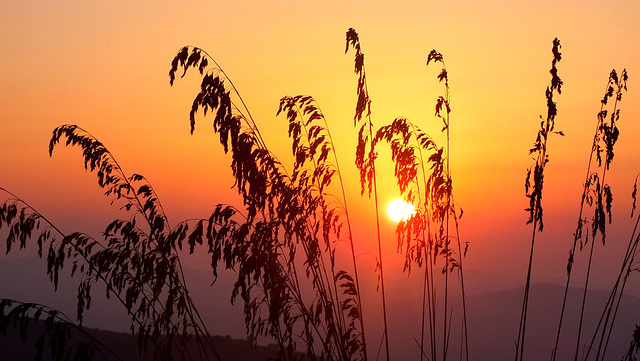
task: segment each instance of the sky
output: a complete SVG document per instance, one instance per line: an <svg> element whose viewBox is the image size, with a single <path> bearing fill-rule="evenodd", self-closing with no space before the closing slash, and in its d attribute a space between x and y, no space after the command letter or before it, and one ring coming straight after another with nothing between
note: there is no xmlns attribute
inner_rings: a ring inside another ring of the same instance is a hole
<svg viewBox="0 0 640 361"><path fill-rule="evenodd" d="M368 227L374 216L372 203L361 197L353 162L357 135L353 127L357 77L353 73L353 53L344 54L345 31L352 26L359 32L364 56L375 127L388 124L397 116L407 117L442 143L441 123L434 116L435 100L443 91L436 78L440 68L424 65L428 52L435 48L445 56L451 89L451 164L456 200L464 210L460 236L471 244L464 267L488 276L471 287L477 291L521 284L526 274L531 227L526 225L524 178L533 161L528 152L536 136L540 115L546 112L544 93L550 77L552 39L560 38L563 58L557 67L564 84L558 103L557 127L567 135L550 138L544 193L545 231L537 240L533 281L563 281L597 114L610 70L627 68L631 80L621 105L620 137L608 181L613 188L615 223L609 243L598 247L596 286L606 288L630 230L631 189L639 169L640 93L635 87L635 76L640 73L640 4L636 1L502 1L269 1L127 1L57 2L5 0L0 6L0 185L23 198L65 231L98 232L118 213L95 185L95 176L83 170L79 149L58 147L50 159L46 150L52 129L66 123L77 124L93 134L109 148L126 171L144 174L156 189L171 221L207 216L217 203L240 204L228 169L229 159L224 156L207 118L199 117L194 135L189 135L189 109L200 79L191 73L170 87L167 74L174 55L185 44L201 47L214 57L237 86L272 150L286 159L289 153L286 118L275 116L281 96L304 94L315 96L333 132L352 205L356 210L362 265L372 271L375 265ZM383 214L382 228L389 279L398 282L408 277L401 272L401 257L395 254L394 223ZM388 152L381 151L378 172L381 204L386 205L398 196ZM207 265L196 257L187 262L200 269Z"/></svg>

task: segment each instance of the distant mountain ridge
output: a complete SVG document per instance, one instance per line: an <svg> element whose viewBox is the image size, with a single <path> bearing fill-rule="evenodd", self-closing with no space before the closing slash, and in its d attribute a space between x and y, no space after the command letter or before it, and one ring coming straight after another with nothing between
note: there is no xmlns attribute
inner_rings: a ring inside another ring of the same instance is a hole
<svg viewBox="0 0 640 361"><path fill-rule="evenodd" d="M22 341L16 329L8 330L7 335L0 335L0 359L6 361L33 361L36 354L35 344L43 329L44 320L30 323L26 341ZM212 340L222 360L253 361L264 361L275 358L277 354L277 348L270 346L262 346L252 347L247 340L232 339L228 336L213 336ZM136 338L129 333L92 329L84 330L113 351L123 360L130 360L151 361L153 352L151 346L141 355L138 350ZM45 341L45 348L42 361L49 361L53 360L50 349ZM107 361L118 360L115 356L105 352ZM105 359L101 355L96 353L93 360L100 361ZM73 345L76 341L78 336L74 334L69 345ZM194 340L190 340L190 347L196 347ZM199 355L195 350L191 355Z"/></svg>
<svg viewBox="0 0 640 361"><path fill-rule="evenodd" d="M474 356L475 361L487 361L508 359L514 357L523 293L522 288L513 289L469 296L467 300L469 320L470 351ZM530 293L528 321L525 346L525 358L531 360L549 360L554 346L564 291L564 286L550 283L533 284ZM605 360L620 360L627 351L632 338L632 334L636 324L640 324L640 298L624 295L622 300L607 352ZM576 347L580 308L583 290L571 287L568 294L568 301L556 360L565 360L572 359ZM588 292L579 351L579 358L588 346L609 295L608 291L595 291Z"/></svg>
<svg viewBox="0 0 640 361"><path fill-rule="evenodd" d="M469 325L469 348L474 361L507 360L514 357L523 292L523 288L515 280L497 281L500 288L494 287L492 291L480 292L492 286L484 273L465 272L465 279L474 291L467 294L467 309ZM13 298L27 302L40 302L63 310L73 320L76 300L73 281L63 280L58 293L53 294L53 288L46 277L44 260L32 257L16 259L0 258L0 298ZM187 280L195 301L212 334L227 334L231 337L217 337L223 344L227 341L246 337L241 305L230 306L229 299L232 282L231 277L221 277L213 287L209 287L213 278L208 272L186 268ZM525 352L525 358L532 360L548 360L554 345L564 287L553 283L532 284ZM419 350L415 340L419 338L419 324L412 328L420 318L419 302L407 299L400 299L389 305L398 312L390 313L390 337L392 357L399 360L407 360L419 357ZM619 360L628 349L635 325L640 323L640 298L626 295L623 299L607 354L606 360ZM95 296L91 309L86 315L85 324L90 327L115 330L127 330L129 323L126 314L119 305L109 303L102 297L99 289L95 289ZM579 301L582 295L582 289L570 288L567 312L558 352L558 360L572 359L576 344L576 331L579 315ZM584 350L590 341L596 324L609 295L607 291L589 290L580 350ZM0 334L0 357L7 347L23 349L20 342L6 342ZM460 341L452 339L451 359L456 359ZM375 323L371 322L367 328L369 335L378 342ZM112 335L107 331L95 330L109 339ZM131 355L137 356L137 349L133 341ZM127 333L121 333L118 337L133 338ZM238 344L241 349L248 349L248 344ZM13 360L1 356L0 360ZM235 360L235 356L227 359Z"/></svg>

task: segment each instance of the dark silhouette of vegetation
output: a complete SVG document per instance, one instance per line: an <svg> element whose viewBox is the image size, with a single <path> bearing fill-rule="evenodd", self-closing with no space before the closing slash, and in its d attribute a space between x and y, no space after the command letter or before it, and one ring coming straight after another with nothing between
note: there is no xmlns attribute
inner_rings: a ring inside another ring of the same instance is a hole
<svg viewBox="0 0 640 361"><path fill-rule="evenodd" d="M83 341L91 347L93 341L104 345L95 350L93 359L113 361L128 360L153 361L153 352L139 352L136 340L126 331L118 332L96 329L88 327L81 329L71 328L69 333L71 337L65 341L69 346ZM17 328L8 327L0 339L0 347L2 360L15 361L33 361L38 352L37 342L47 326L43 320L37 321L27 319L30 323L23 342ZM229 336L213 336L213 341L216 345L221 358L225 360L245 361L264 360L274 359L278 350L273 345L252 347L248 340L234 339ZM52 347L45 341L42 351L42 361L50 361L55 360L56 356L52 354ZM193 336L186 345L192 354L198 354L196 341ZM70 360L76 359L73 353L74 348L63 348L70 355ZM86 355L78 354L77 361L83 361L89 359ZM108 352L108 349L117 350L117 354ZM303 358L304 354L298 353L299 357Z"/></svg>
<svg viewBox="0 0 640 361"><path fill-rule="evenodd" d="M83 314L91 305L91 289L97 282L106 285L106 298L115 297L126 310L131 320L131 330L136 336L141 350L145 350L150 342L154 347L154 359L169 360L176 356L185 358L183 346L192 335L196 336L200 350L207 358L219 359L214 345L209 342L208 333L188 292L177 251L183 244L179 227L170 231L166 216L153 189L143 176L136 174L127 176L109 151L93 136L75 125L64 125L54 130L49 146L50 155L63 136L67 145L75 145L82 148L85 168L95 172L98 178L98 185L105 190L105 194L132 216L127 220L115 219L103 231L103 243L81 233L65 234L27 203L4 189L10 196L0 208L0 221L9 228L6 244L6 253L10 252L14 243L18 242L21 249L26 247L27 239L37 236L38 255L43 258L43 250L47 247L47 272L56 290L60 274L65 264L71 263L70 276L78 275L80 279L77 295L77 325L82 326ZM25 311L20 313L24 318L31 314Z"/></svg>
<svg viewBox="0 0 640 361"><path fill-rule="evenodd" d="M45 351L48 345L51 359L60 360L91 360L96 353L103 359L113 359L122 360L117 354L79 326L61 312L40 304L20 302L8 299L1 299L0 304L1 315L0 322L0 333L5 336L10 325L19 331L19 338L24 343L29 335L30 329L38 329L40 318L45 316L42 327L37 331L39 335L35 343L35 360L42 360L45 355ZM78 332L83 336L76 342L71 341L72 331Z"/></svg>
<svg viewBox="0 0 640 361"><path fill-rule="evenodd" d="M561 59L560 46L560 41L556 38L553 42L553 58L550 73L552 77L550 84L547 88L545 94L547 106L547 114L546 119L541 118L540 127L533 148L529 149L529 154L535 154L535 164L528 170L525 182L525 189L526 195L529 200L529 206L526 210L529 214L528 224L532 223L532 230L531 247L524 291L518 336L516 343L516 361L523 359L527 320L528 304L536 233L544 230L542 200L545 167L549 160L549 156L547 152L547 142L550 134L555 133L563 136L562 131L555 131L555 118L557 114L557 108L553 98L554 92L561 93L562 80L558 77L556 65Z"/></svg>
<svg viewBox="0 0 640 361"><path fill-rule="evenodd" d="M615 69L610 73L606 89L597 118L596 130L593 141L580 203L578 222L567 266L567 278L555 342L550 358L555 361L564 318L568 293L576 248L580 240L580 251L589 241L591 242L582 297L580 303L580 317L577 330L574 360L579 359L585 309L596 237L600 235L604 246L606 239L606 224L612 222L612 208L613 196L611 188L606 182L606 176L614 156L614 146L620 136L617 124L620 117L619 104L622 98L622 93L627 90L628 73L624 69L619 77ZM557 108L553 98L554 89L560 95L563 82L558 76L556 65L561 59L559 40L555 39L553 45L553 59L550 73L552 77L550 86L546 89L546 95L548 111L546 120L543 120L534 145L529 154L537 154L535 166L528 171L525 184L526 195L529 199L529 223L533 223L533 230L529 265L522 308L518 339L516 343L516 360L523 360L531 270L536 232L543 230L542 192L545 166L549 159L547 151L547 142L549 134L556 133L563 136L562 131L554 131ZM632 269L638 241L636 222L623 262L619 275L614 285L592 339L582 359L587 360L593 350L596 354L595 360L604 359L625 284ZM585 227L590 221L582 216L585 206L593 208L594 215L591 220L591 228ZM635 211L636 189L634 185L633 198ZM633 357L633 343L627 358ZM613 100L611 113L606 107ZM595 156L597 171L592 171ZM599 343L594 344L599 337Z"/></svg>
<svg viewBox="0 0 640 361"><path fill-rule="evenodd" d="M474 358L469 342L463 263L468 247L458 232L463 209L455 203L450 160L451 103L449 77L442 54L432 49L425 63L442 65L436 78L444 87L435 104L435 117L441 121L446 144L440 147L419 125L400 115L387 125L374 128L363 53L357 31L347 30L345 54L352 48L357 79L354 127L358 127L355 164L359 171L361 195L368 194L375 207L378 252L376 266L382 306L383 335L380 340L367 341L360 280L362 270L359 266L344 182L334 142L324 115L314 98L307 95L281 97L276 115L287 118L293 162L285 165L267 146L259 130L259 121L254 119L238 90L219 64L204 50L189 45L179 50L170 65L169 84L195 68L202 80L190 110L190 132L195 132L196 118L208 115L224 153L229 154L235 189L243 201L241 209L225 204L215 205L209 216L171 224L151 184L142 175L126 172L100 140L76 125L63 125L54 129L49 146L50 156L60 143L81 148L85 168L96 174L99 187L128 217L111 221L98 240L81 233L64 233L21 198L0 187L6 197L0 208L0 227L6 231L6 253L27 247L28 240L35 240L39 256L46 259L48 276L56 289L63 269L79 279L75 321L45 306L5 299L0 301L0 332L13 325L25 338L30 323L46 314L44 331L38 340L36 360L41 358L47 339L54 359L90 359L97 355L110 360L112 351L90 335L78 341L70 337L69 328L83 333L83 313L90 308L94 285L104 284L107 298L115 297L130 317L130 329L142 354L150 346L154 360L221 360L220 354L190 295L181 262L181 251L208 253L214 279L222 269L233 270L235 279L230 302L241 302L248 339L253 345L264 336L277 344L277 360L301 360L300 348L308 360L369 360L384 342L386 360L393 359L389 346L391 331L388 327L376 169L377 149L385 143L389 145L398 187L405 201L415 204L415 213L397 226L398 252L404 254L404 272L421 269L423 280L421 335L416 340L421 360L449 360L452 334L460 339L460 360ZM605 242L607 221L611 223L612 191L605 181L618 136L619 104L628 79L626 70L619 75L612 70L600 110L580 206L579 218L567 269L567 291L578 240L581 250L590 240L589 266L597 234ZM531 153L536 163L529 169L525 184L529 217L533 232L516 347L516 360L523 360L535 238L543 229L542 197L545 166L549 160L547 144L550 133L564 134L554 129L557 112L554 94L560 94L562 83L556 65L561 59L559 40L553 40L551 81L546 90L547 116L542 121ZM596 360L603 359L629 274L637 268L639 214L620 272L588 350L597 352ZM626 360L636 360L640 342L636 326ZM567 298L566 290L552 358L556 355ZM337 257L337 243L348 240L348 257ZM583 215L585 204L595 210L590 229ZM459 290L462 307L454 310L450 297ZM582 329L581 318L575 356L577 361ZM453 314L459 312L460 324L454 324ZM586 296L590 271L588 267L584 292ZM594 155L599 171L591 171Z"/></svg>
<svg viewBox="0 0 640 361"><path fill-rule="evenodd" d="M629 350L623 359L624 360L632 361L636 361L638 360L637 356L638 352L640 349L640 326L636 326L636 327L633 333L633 338L630 344Z"/></svg>
<svg viewBox="0 0 640 361"><path fill-rule="evenodd" d="M383 267L382 248L382 242L380 233L379 208L376 172L375 169L375 162L376 156L374 138L373 124L371 120L371 101L369 97L366 78L366 74L364 66L364 54L362 53L358 33L351 27L346 34L346 44L345 53L349 51L349 46L353 47L355 52L354 71L358 76L356 112L354 118L354 126L357 126L358 122L362 123L358 132L358 140L355 163L360 172L361 194L367 189L370 198L373 189L376 221L376 227L378 250L378 257L377 266L379 281L379 286L381 290L383 313L383 335L385 346L385 352L386 360L389 361L390 357L389 352L389 338L387 316L386 296Z"/></svg>
<svg viewBox="0 0 640 361"><path fill-rule="evenodd" d="M578 329L574 359L578 359L585 306L594 247L596 236L600 234L603 245L606 240L606 225L612 221L612 216L611 212L613 197L610 186L605 182L607 173L614 156L613 148L618 138L619 133L616 123L619 119L619 110L618 105L622 98L622 90L626 91L627 74L625 69L619 78L616 70L611 70L604 96L601 102L601 107L597 117L596 129L591 149L583 190L581 197L577 226L574 235L573 246L569 253L567 268L567 278L554 350L551 360L555 360L557 350L564 317L568 291L570 283L576 248L579 240L580 250L591 240L591 244L582 300L580 319ZM590 221L582 216L585 206L593 208L594 213L591 219L591 227L585 227ZM607 106L611 99L615 99L612 106L611 114L608 113ZM597 172L591 170L597 160ZM603 167L602 152L605 154Z"/></svg>
<svg viewBox="0 0 640 361"><path fill-rule="evenodd" d="M438 76L439 81L444 83L445 94L438 97L435 107L435 115L443 121L442 131L447 134L447 146L442 148L437 146L434 139L406 118L398 117L390 125L382 127L376 132L375 144L383 140L390 144L397 182L400 191L406 201L416 205L415 214L405 222L400 222L397 229L398 239L398 249L405 254L405 270L410 271L413 263L424 268L423 309L420 344L421 360L425 355L428 359L437 360L440 353L441 359L447 360L451 328L447 316L452 310L448 305L449 289L449 272L457 271L460 280L463 310L462 324L464 348L464 358L469 359L466 314L466 309L462 261L468 245L461 241L458 232L458 221L462 214L462 209L457 210L453 198L453 187L449 169L449 143L450 113L448 76L442 55L433 49L427 57L427 65L432 62L440 62L443 66ZM443 291L439 302L434 267L439 257L443 260L442 272L435 272L443 275ZM450 236L449 223L453 219L457 236ZM444 311L444 317L439 318L435 315L441 306ZM452 238L457 244L457 253L451 249ZM429 335L429 347L424 346L424 336ZM428 319L428 333L425 329L424 318ZM442 325L441 329L437 326L438 322Z"/></svg>

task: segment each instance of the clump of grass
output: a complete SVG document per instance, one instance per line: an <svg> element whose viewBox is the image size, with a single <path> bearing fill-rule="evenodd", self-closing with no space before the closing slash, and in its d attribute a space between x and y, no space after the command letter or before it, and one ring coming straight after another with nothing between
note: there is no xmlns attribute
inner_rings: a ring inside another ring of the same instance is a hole
<svg viewBox="0 0 640 361"><path fill-rule="evenodd" d="M595 241L599 234L603 244L606 242L606 234L607 224L612 222L612 207L613 195L610 187L606 182L607 173L614 158L614 146L618 139L619 133L617 125L620 114L619 103L622 99L622 92L626 91L628 76L625 69L619 77L614 68L610 73L605 91L597 117L596 128L589 157L586 174L581 197L577 226L573 236L573 244L569 254L567 266L567 278L554 349L552 355L552 361L555 359L564 318L567 296L571 278L575 254L578 244L581 251L585 245L591 242L581 305L580 319L577 333L574 360L578 359L587 293L589 284ZM591 221L582 215L586 207L593 208L593 215ZM584 227L590 223L591 227ZM608 105L612 109L607 109ZM591 169L595 167L595 172Z"/></svg>
<svg viewBox="0 0 640 361"><path fill-rule="evenodd" d="M34 358L41 361L45 354L45 343L50 348L51 354L50 358L57 360L90 360L97 354L106 360L111 359L123 360L119 355L84 330L63 313L48 306L34 303L26 303L10 299L1 299L0 304L0 332L5 336L9 327L19 325L20 337L23 342L27 339L27 332L31 323L38 323L43 319L44 326L41 334L35 344L36 352ZM70 336L72 331L80 334L82 338L77 342L72 341Z"/></svg>
<svg viewBox="0 0 640 361"><path fill-rule="evenodd" d="M6 253L10 252L14 243L19 242L20 249L25 248L28 239L37 237L38 255L42 258L46 246L47 273L56 290L61 272L65 264L72 264L69 274L80 278L77 295L76 323L81 327L84 313L91 305L93 286L98 283L106 285L106 298L115 297L130 317L132 333L137 335L139 349L144 350L150 342L154 347L153 357L157 360L168 360L174 357L185 357L186 342L191 335L195 335L199 351L207 355L206 359L219 359L218 353L189 294L178 253L181 245L171 227L155 192L147 180L139 174L127 175L106 147L92 135L76 125L64 125L54 129L49 146L50 155L63 138L67 145L78 146L83 150L84 167L96 173L99 187L105 190L105 194L130 215L129 219L115 219L104 229L102 242L79 232L65 234L45 217L24 201L2 188L9 197L0 207L0 226L6 226L9 230L6 242ZM27 304L31 311L38 313L38 305ZM30 312L21 312L20 317L29 317Z"/></svg>
<svg viewBox="0 0 640 361"><path fill-rule="evenodd" d="M179 66L186 72L190 67L197 67L203 76L201 90L194 101L191 113L192 128L198 111L215 110L214 129L219 135L225 152L231 153L233 174L236 179L236 187L248 211L247 216L235 226L240 233L222 241L229 250L222 258L214 254L212 264L224 260L228 267L236 268L238 276L232 297L240 296L244 303L247 330L251 338L267 336L275 340L280 347L279 357L291 360L298 339L304 341L309 359L324 358L339 360L366 359L365 345L358 284L349 271L338 268L335 262L335 245L345 221L345 205L336 205L328 189L338 169L328 158L333 154L333 144L322 114L311 97L303 96L282 98L278 112L287 116L294 157L293 171L290 175L286 168L266 146L250 113L235 107L232 96L241 99L236 89L227 90L225 86L226 75L219 66L205 72L208 55L198 48L183 48L174 60L170 75L171 80ZM352 259L355 268L355 256L352 252ZM309 290L313 297L305 296ZM199 233L198 237L210 237Z"/></svg>
<svg viewBox="0 0 640 361"><path fill-rule="evenodd" d="M468 359L469 355L466 315L466 306L462 260L467 250L467 244L462 242L459 235L458 221L462 214L462 209L457 210L453 197L453 184L450 172L449 150L450 146L449 137L451 107L450 102L448 75L442 55L433 49L427 57L427 65L432 62L442 64L442 68L437 78L444 86L444 94L438 97L435 107L435 116L443 122L442 132L446 132L447 147L439 147L432 138L409 120L403 117L398 117L389 125L381 127L376 133L374 144L384 141L390 145L395 166L394 172L400 192L406 201L416 205L415 213L407 220L398 224L396 232L398 236L398 251L405 254L404 270L410 272L413 264L424 268L421 333L420 341L415 340L420 346L420 358L426 357L432 360L447 360L452 327L449 318L453 311L449 304L449 274L457 270L462 298L462 320L461 343L465 346L460 355ZM438 293L437 273L443 274L442 286L444 292ZM443 264L440 272L434 272L434 267L441 258ZM450 233L450 222L454 222L455 236ZM424 344L424 339L427 334L429 339L428 347ZM451 247L452 240L457 244L457 250ZM428 330L425 330L425 319L428 319ZM443 313L443 317L437 317L438 312Z"/></svg>

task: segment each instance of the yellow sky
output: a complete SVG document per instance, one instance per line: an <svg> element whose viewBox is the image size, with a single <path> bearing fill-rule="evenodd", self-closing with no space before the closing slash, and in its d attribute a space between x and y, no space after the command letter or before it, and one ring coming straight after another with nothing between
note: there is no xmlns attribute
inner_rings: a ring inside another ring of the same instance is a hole
<svg viewBox="0 0 640 361"><path fill-rule="evenodd" d="M563 56L558 73L564 81L563 94L557 98L559 110L557 125L568 136L551 138L544 201L547 229L540 241L540 268L547 267L541 279L563 275L599 103L611 68L627 68L631 77L622 105L621 135L611 175L618 215L629 213L632 180L639 171L640 103L635 78L640 72L640 4L636 1L412 1L408 2L364 1L297 2L291 1L129 1L45 2L4 0L0 7L0 184L25 198L65 230L98 231L114 213L96 186L94 176L83 171L79 150L58 148L50 160L46 149L52 128L65 123L77 123L103 141L127 171L145 174L152 182L174 222L185 218L206 216L217 202L239 202L229 189L232 177L224 172L229 164L210 129L210 120L199 116L195 135L189 136L188 111L199 84L193 73L170 88L167 73L175 52L184 45L197 45L212 54L235 83L275 152L288 155L285 118L275 118L279 98L285 95L312 94L319 102L337 139L341 165L346 171L355 208L363 212L358 224L366 227L372 216L370 203L360 200L353 165L356 137L353 125L356 79L353 73L353 54L344 55L344 31L353 26L359 33L364 51L375 126L386 125L398 116L406 116L441 141L440 124L433 116L434 101L442 90L435 77L439 69L425 66L426 55L433 47L444 54L449 72L452 96L451 157L456 199L465 210L461 236L471 244L467 267L524 278L529 229L525 225L524 176L532 161L527 152L536 136L539 115L546 113L544 90L548 81L553 37L561 39ZM398 194L384 151L380 167L381 203L385 205ZM390 255L396 247L391 221L383 224Z"/></svg>

